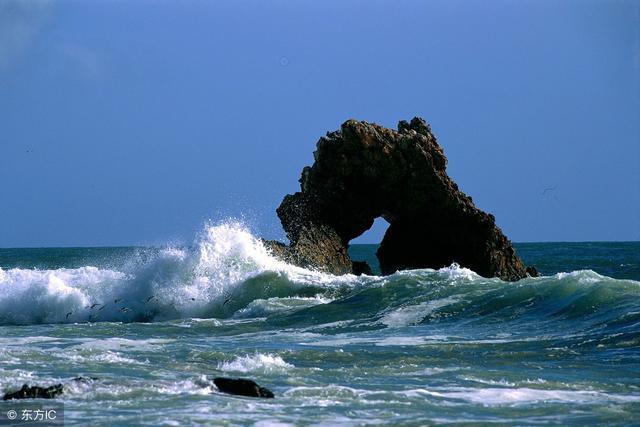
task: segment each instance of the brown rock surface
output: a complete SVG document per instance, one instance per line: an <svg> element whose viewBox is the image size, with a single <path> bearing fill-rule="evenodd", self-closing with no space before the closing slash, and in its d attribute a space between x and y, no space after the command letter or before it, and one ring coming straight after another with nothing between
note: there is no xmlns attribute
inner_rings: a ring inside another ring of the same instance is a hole
<svg viewBox="0 0 640 427"><path fill-rule="evenodd" d="M410 122L400 121L397 131L363 121L347 120L338 131L328 133L318 141L313 166L304 168L300 179L301 191L286 196L276 211L290 241L290 246L269 242L275 254L295 264L341 274L354 271L354 266L347 252L349 241L367 231L377 217L384 217L390 225L377 252L383 274L410 268L439 268L455 262L487 277L497 276L507 280L517 280L527 275L527 269L515 252L510 242L496 225L494 217L476 208L470 197L462 193L446 173L447 160L428 124L419 117ZM367 271L361 263L356 263L355 268L358 272Z"/></svg>

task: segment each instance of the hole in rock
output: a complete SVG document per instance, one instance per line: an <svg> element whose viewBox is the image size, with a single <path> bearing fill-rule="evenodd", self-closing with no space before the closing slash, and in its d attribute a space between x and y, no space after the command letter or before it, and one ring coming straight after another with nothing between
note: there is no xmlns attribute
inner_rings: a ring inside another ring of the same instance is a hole
<svg viewBox="0 0 640 427"><path fill-rule="evenodd" d="M385 234L389 224L384 218L379 217L374 220L373 226L361 235L350 241L349 250L349 254L353 261L364 261L368 263L371 268L373 273L377 275L381 274L378 258L377 260L376 253L377 249Z"/></svg>

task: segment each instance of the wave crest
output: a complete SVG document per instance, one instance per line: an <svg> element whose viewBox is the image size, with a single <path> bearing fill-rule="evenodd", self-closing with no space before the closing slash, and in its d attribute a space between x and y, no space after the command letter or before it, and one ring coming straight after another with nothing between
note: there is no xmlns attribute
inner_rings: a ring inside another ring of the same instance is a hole
<svg viewBox="0 0 640 427"><path fill-rule="evenodd" d="M516 283L484 278L456 264L436 270L428 269L401 271L387 277L343 275L337 276L290 265L272 256L261 240L240 223L228 221L205 227L192 247L168 247L157 251L145 261L132 266L115 269L102 269L92 266L71 269L37 270L15 268L0 271L0 324L26 324L110 321L159 321L183 318L273 318L275 322L301 323L354 321L367 323L376 327L398 328L439 321L476 317L511 320L529 313L537 316L584 317L610 310L604 318L619 319L626 324L635 321L635 316L620 317L635 308L640 289L638 282L612 279L589 270L584 270L544 277L524 279Z"/></svg>
<svg viewBox="0 0 640 427"><path fill-rule="evenodd" d="M149 261L125 271L105 269L89 266L73 269L37 270L13 268L6 271L0 269L0 324L27 324L99 321L146 321L198 317L224 317L231 314L225 306L243 284L255 289L255 283L247 283L269 272L274 274L266 278L280 283L281 296L295 296L298 288L312 285L317 292L326 284L330 284L333 276L292 266L273 257L259 239L255 237L239 222L226 222L215 225L207 225L192 248L167 247L161 250ZM249 295L235 295L247 304L254 299ZM268 293L257 297L269 297ZM229 306L237 308L237 303Z"/></svg>
<svg viewBox="0 0 640 427"><path fill-rule="evenodd" d="M294 365L286 362L279 355L269 354L255 353L257 354L238 357L231 361L218 363L218 369L227 372L240 372L244 373L257 371L262 372L285 371L294 367Z"/></svg>

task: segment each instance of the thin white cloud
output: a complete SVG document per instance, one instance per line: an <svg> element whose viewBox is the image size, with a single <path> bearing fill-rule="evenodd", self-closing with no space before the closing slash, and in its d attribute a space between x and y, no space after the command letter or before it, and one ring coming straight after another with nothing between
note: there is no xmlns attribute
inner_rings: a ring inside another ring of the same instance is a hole
<svg viewBox="0 0 640 427"><path fill-rule="evenodd" d="M50 11L51 3L49 0L0 0L0 70L8 67L18 59L28 48L35 37L42 27Z"/></svg>
<svg viewBox="0 0 640 427"><path fill-rule="evenodd" d="M60 46L59 50L67 65L81 72L81 73L85 78L94 79L100 79L104 73L104 62L102 56L96 51L84 45L76 43L65 43Z"/></svg>

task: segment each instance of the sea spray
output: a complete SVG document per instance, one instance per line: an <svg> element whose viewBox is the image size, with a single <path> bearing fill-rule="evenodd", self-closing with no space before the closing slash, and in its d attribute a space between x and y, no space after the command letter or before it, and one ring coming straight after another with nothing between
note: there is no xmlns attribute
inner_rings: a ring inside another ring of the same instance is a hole
<svg viewBox="0 0 640 427"><path fill-rule="evenodd" d="M240 223L230 221L205 227L193 246L183 248L171 247L163 248L143 263L132 267L123 262L123 271L86 266L74 269L32 270L13 268L6 271L0 269L0 324L23 324L113 321L155 321L173 318L201 318L231 315L225 306L236 307L239 300L247 304L258 298L271 296L268 289L256 289L255 283L248 280L262 277L277 288L275 296L295 296L298 288L304 289L303 296L308 296L309 292L322 292L328 287L349 284L350 280L293 266L272 257L260 240L254 236ZM239 289L244 284L250 289Z"/></svg>
<svg viewBox="0 0 640 427"><path fill-rule="evenodd" d="M472 271L454 264L438 270L426 269L401 271L389 276L335 276L290 265L272 256L259 239L240 223L229 221L206 226L191 247L164 247L144 262L132 266L122 262L122 270L98 268L90 265L73 269L64 268L49 270L12 268L0 271L0 324L24 324L120 321L126 322L197 318L248 318L280 314L279 319L291 310L293 317L305 316L306 310L321 313L325 305L336 299L341 299L327 308L327 319L343 320L344 314L333 310L334 304L361 314L349 321L377 323L385 327L396 327L475 314L487 318L522 316L527 313L549 316L578 316L596 313L599 308L609 308L608 314L621 312L620 307L640 293L637 281L613 279L585 270L527 279L514 283L480 277ZM351 303L368 301L365 310Z"/></svg>

